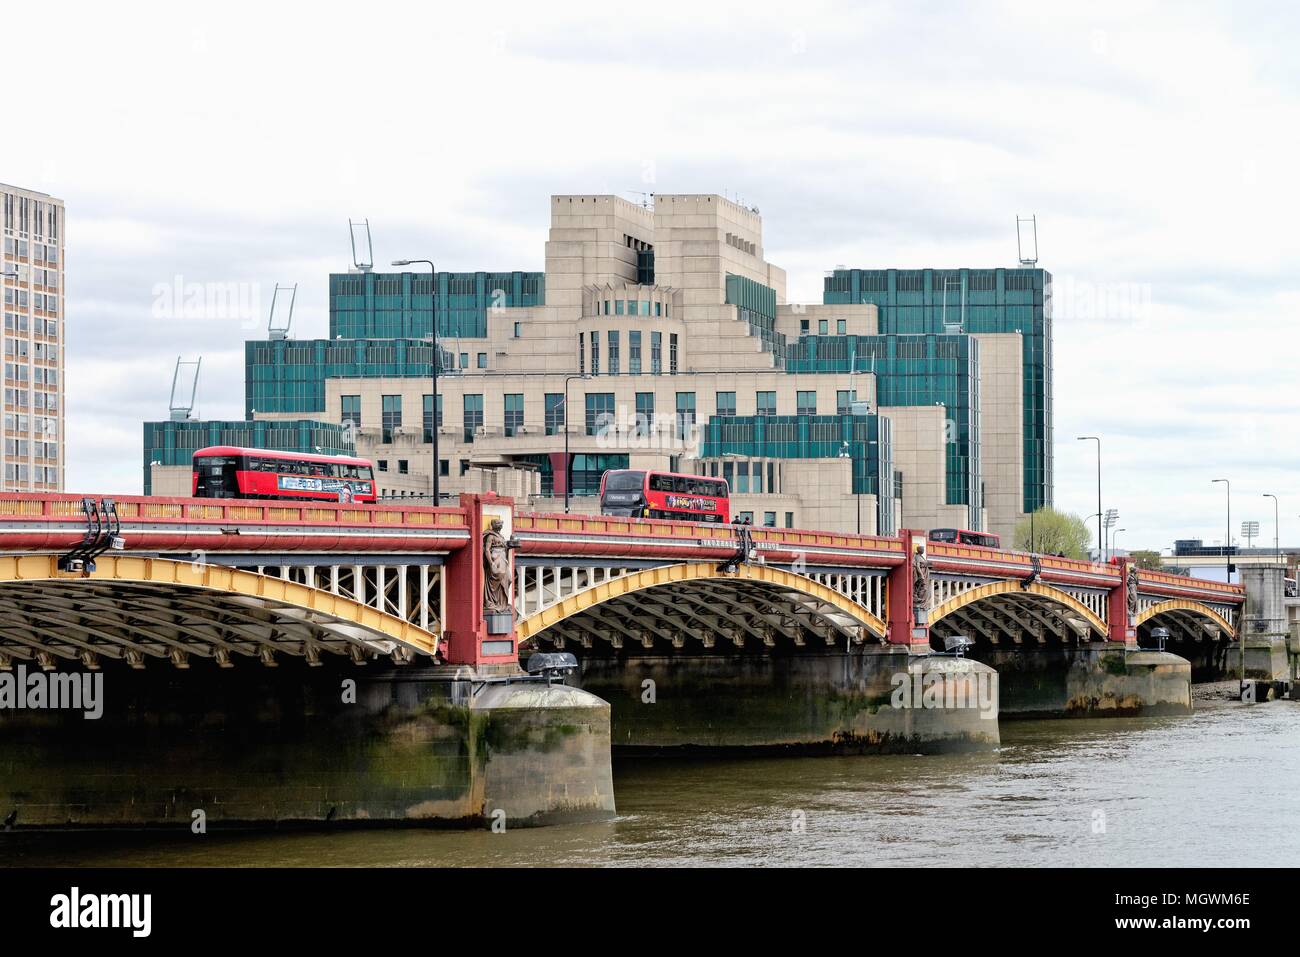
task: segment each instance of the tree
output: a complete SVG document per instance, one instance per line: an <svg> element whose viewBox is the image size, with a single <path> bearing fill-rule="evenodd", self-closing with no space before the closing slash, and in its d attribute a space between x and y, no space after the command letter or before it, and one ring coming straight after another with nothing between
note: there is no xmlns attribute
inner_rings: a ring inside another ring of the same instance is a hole
<svg viewBox="0 0 1300 957"><path fill-rule="evenodd" d="M1068 558L1087 559L1091 532L1083 519L1079 516L1044 507L1031 516L1027 515L1017 523L1013 536L1013 547L1025 551L1032 551L1042 554L1061 554Z"/></svg>
<svg viewBox="0 0 1300 957"><path fill-rule="evenodd" d="M1134 550L1129 553L1128 558L1138 567L1146 570L1169 571L1163 564L1159 552L1152 550Z"/></svg>

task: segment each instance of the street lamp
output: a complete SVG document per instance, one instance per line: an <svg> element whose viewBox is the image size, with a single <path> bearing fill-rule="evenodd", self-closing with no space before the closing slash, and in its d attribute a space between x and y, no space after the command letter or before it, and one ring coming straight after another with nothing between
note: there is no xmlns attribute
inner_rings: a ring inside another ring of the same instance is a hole
<svg viewBox="0 0 1300 957"><path fill-rule="evenodd" d="M1104 525L1106 532L1106 553L1103 560L1109 560L1112 554L1112 543L1110 537L1110 530L1117 524L1119 515L1118 510L1114 508L1106 509L1104 520Z"/></svg>
<svg viewBox="0 0 1300 957"><path fill-rule="evenodd" d="M565 380L564 401L564 438L565 442L564 453L564 511L567 515L570 511L570 492L572 472L569 448L569 440L571 420L568 410L569 400L569 383L576 379L590 379L590 375L584 373L566 376Z"/></svg>
<svg viewBox="0 0 1300 957"><path fill-rule="evenodd" d="M1231 518L1230 495L1230 481L1226 479L1214 479L1211 484L1225 483L1227 512L1225 542L1225 571L1227 584L1231 584L1232 569L1231 554ZM1242 676L1244 679L1244 670Z"/></svg>
<svg viewBox="0 0 1300 957"><path fill-rule="evenodd" d="M1263 493L1263 497L1268 497L1273 499L1275 508L1275 562L1280 565L1281 563L1279 525L1279 518L1278 497L1272 493Z"/></svg>
<svg viewBox="0 0 1300 957"><path fill-rule="evenodd" d="M1118 550L1118 546L1117 542L1119 533L1126 531L1126 528L1118 528L1112 534L1110 544L1113 556Z"/></svg>
<svg viewBox="0 0 1300 957"><path fill-rule="evenodd" d="M1104 550L1103 539L1103 520L1101 486L1101 439L1096 436L1083 436L1076 439L1080 441L1095 441L1097 445L1097 485L1098 489L1097 510L1096 514L1099 522L1098 535L1098 543L1099 547L1098 558L1102 559Z"/></svg>
<svg viewBox="0 0 1300 957"><path fill-rule="evenodd" d="M394 267L409 266L417 263L429 265L431 274L431 328L430 337L432 356L431 360L432 374L432 407L431 414L432 462L431 469L433 506L440 506L440 468L438 406L439 393L438 384L440 359L436 323L436 267L432 261L424 259L404 259L392 261Z"/></svg>

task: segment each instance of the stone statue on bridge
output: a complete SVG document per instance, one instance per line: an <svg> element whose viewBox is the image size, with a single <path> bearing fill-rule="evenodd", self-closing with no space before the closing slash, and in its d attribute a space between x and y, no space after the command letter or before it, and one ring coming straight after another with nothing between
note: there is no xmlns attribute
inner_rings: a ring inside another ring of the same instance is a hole
<svg viewBox="0 0 1300 957"><path fill-rule="evenodd" d="M482 536L484 569L485 573L483 597L483 615L512 615L510 597L511 573L510 550L515 547L515 542L506 540L502 534L503 524L502 519L494 518Z"/></svg>
<svg viewBox="0 0 1300 957"><path fill-rule="evenodd" d="M1128 622L1130 627L1134 622L1139 610L1139 599L1138 594L1139 582L1138 567L1131 564L1128 568L1126 583L1126 599Z"/></svg>
<svg viewBox="0 0 1300 957"><path fill-rule="evenodd" d="M931 601L931 580L928 560L923 550L918 548L914 552L912 557L913 569L913 604L918 623L923 624L926 620Z"/></svg>

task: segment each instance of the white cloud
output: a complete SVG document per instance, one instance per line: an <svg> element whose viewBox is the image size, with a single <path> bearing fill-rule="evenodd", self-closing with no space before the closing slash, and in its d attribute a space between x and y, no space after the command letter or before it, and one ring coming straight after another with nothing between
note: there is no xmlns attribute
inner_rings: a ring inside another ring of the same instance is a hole
<svg viewBox="0 0 1300 957"><path fill-rule="evenodd" d="M763 208L767 255L789 269L792 298L820 301L822 271L833 266L1001 265L1015 260L1014 215L1039 215L1042 264L1080 287L1134 284L1151 292L1146 316L1065 316L1055 326L1057 503L1084 514L1095 508L1094 460L1075 434L1104 433L1106 503L1122 509L1127 545L1166 545L1176 537L1216 534L1221 514L1220 472L1237 480L1241 517L1272 521L1258 506L1265 490L1283 495L1283 538L1300 532L1300 488L1295 465L1296 248L1290 228L1300 215L1300 193L1290 187L1300 139L1300 71L1284 38L1295 35L1298 15L1286 5L1251 5L1249 18L1221 5L991 3L656 5L652 16L607 3L474 5L316 4L309 10L233 2L213 16L163 4L61 6L60 70L50 71L43 43L8 44L5 61L13 76L41 76L42 110L57 119L23 142L7 142L0 179L50 191L68 201L70 488L125 492L139 488L140 419L164 417L175 355L204 354L204 413L242 414L242 340L255 333L228 322L160 322L150 316L154 287L178 275L197 282L301 283L295 325L302 335L324 335L326 272L348 266L347 218L371 218L379 264L401 256L433 256L442 268L539 268L550 191L730 191ZM13 36L35 36L48 12L32 5L5 13Z"/></svg>

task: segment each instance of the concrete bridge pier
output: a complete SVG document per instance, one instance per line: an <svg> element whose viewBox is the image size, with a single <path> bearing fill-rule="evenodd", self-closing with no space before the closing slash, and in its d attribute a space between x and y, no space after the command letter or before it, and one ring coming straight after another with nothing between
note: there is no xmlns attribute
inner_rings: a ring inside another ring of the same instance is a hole
<svg viewBox="0 0 1300 957"><path fill-rule="evenodd" d="M364 667L332 660L311 668L301 659L286 658L271 669L254 661L227 670L198 660L186 671L105 666L101 672L103 713L95 720L69 710L0 710L0 817L12 816L16 827L195 826L264 826L299 824L419 824L429 826L520 826L608 818L614 810L609 754L609 708L604 702L561 684L510 680L464 667L370 662Z"/></svg>
<svg viewBox="0 0 1300 957"><path fill-rule="evenodd" d="M1013 718L1080 717L1123 717L1189 713L1191 709L1191 663L1177 655L1110 642L1096 642L1067 645L1011 648L980 647L974 654L980 661L998 670L1002 686L1001 715Z"/></svg>
<svg viewBox="0 0 1300 957"><path fill-rule="evenodd" d="M1279 565L1241 565L1242 582L1246 588L1245 602L1238 631L1241 643L1236 671L1245 679L1269 682L1284 681L1293 677L1295 673L1292 658L1296 653L1289 623L1284 587L1285 566Z"/></svg>
<svg viewBox="0 0 1300 957"><path fill-rule="evenodd" d="M798 653L634 656L583 656L579 680L582 688L610 702L613 746L631 751L716 751L830 754L932 753L994 749L998 744L998 676L991 668L975 661L944 656L912 654L907 646L873 644L852 649L802 649Z"/></svg>

